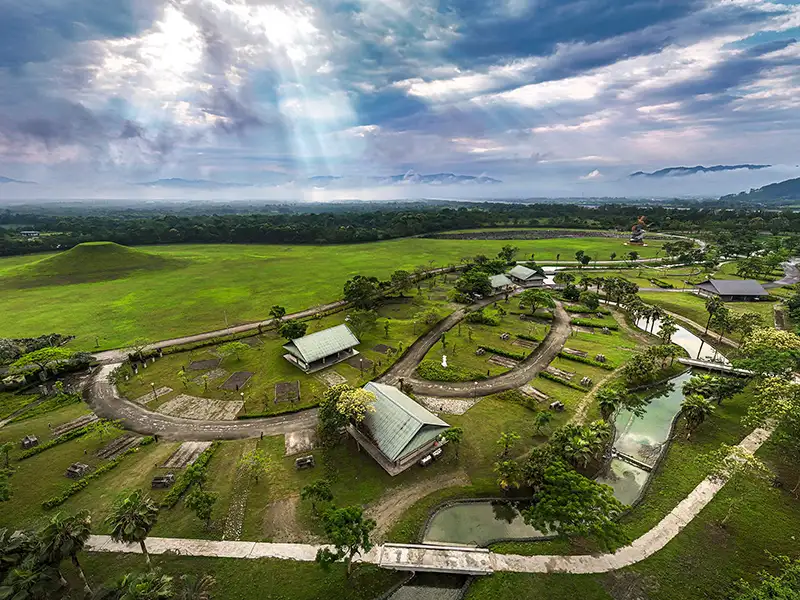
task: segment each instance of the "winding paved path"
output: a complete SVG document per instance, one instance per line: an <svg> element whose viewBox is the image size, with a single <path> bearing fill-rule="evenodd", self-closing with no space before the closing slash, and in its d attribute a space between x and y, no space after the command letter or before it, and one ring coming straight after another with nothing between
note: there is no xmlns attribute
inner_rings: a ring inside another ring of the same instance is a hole
<svg viewBox="0 0 800 600"><path fill-rule="evenodd" d="M171 416L151 411L122 397L115 386L109 379L109 375L120 364L107 364L100 367L93 377L84 395L88 403L99 417L115 420L121 420L125 428L146 435L157 435L168 440L226 440L259 437L262 433L266 436L282 435L289 432L315 428L317 423L317 409L310 409L296 413L260 419L228 421L202 421Z"/></svg>
<svg viewBox="0 0 800 600"><path fill-rule="evenodd" d="M696 488L653 528L630 544L612 553L589 555L545 555L527 556L489 552L485 555L488 559L488 570L524 573L562 573L585 574L609 572L633 565L655 554L680 533L711 501L726 483L715 478L706 478ZM320 546L304 544L261 543L240 541L234 542L205 540L149 537L146 542L150 555L171 553L187 556L223 557L244 559L275 558L311 562ZM417 546L405 556L410 559L404 566L411 571L415 565L437 566L444 570L453 565L467 564L474 560L474 551L428 546ZM114 542L107 536L90 536L86 550L97 552L141 553L139 544L129 545ZM771 430L758 428L738 445L754 454L771 435ZM376 546L362 557L360 561L375 564L385 563L386 553L396 554L396 548L390 550L385 546Z"/></svg>
<svg viewBox="0 0 800 600"><path fill-rule="evenodd" d="M464 309L459 309L441 321L428 332L411 345L405 355L400 359L380 378L381 382L395 385L401 378L407 383L411 384L415 393L440 397L458 397L485 396L521 386L529 382L555 358L563 347L571 332L570 318L559 302L554 311L554 318L547 336L528 357L507 373L475 382L457 382L437 383L413 377L414 371L427 353L440 338L442 334L448 331L464 318L469 310L489 304L495 300L489 300Z"/></svg>

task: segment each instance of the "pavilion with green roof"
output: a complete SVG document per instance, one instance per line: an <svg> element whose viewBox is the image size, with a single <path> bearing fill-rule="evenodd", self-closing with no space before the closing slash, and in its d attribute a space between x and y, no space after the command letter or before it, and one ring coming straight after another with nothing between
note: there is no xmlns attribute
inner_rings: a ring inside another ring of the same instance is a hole
<svg viewBox="0 0 800 600"><path fill-rule="evenodd" d="M374 410L369 412L357 428L351 425L347 429L360 445L392 476L400 473L428 454L441 444L440 435L449 428L448 424L393 386L370 381L363 388L375 395Z"/></svg>
<svg viewBox="0 0 800 600"><path fill-rule="evenodd" d="M333 327L292 340L283 346L287 353L283 355L285 359L307 373L312 373L341 362L359 354L355 348L360 342L347 326L346 323Z"/></svg>

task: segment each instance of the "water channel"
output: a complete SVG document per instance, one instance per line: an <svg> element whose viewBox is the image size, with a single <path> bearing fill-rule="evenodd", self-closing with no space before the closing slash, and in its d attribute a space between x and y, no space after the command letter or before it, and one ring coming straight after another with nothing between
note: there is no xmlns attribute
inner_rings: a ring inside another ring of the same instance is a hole
<svg viewBox="0 0 800 600"><path fill-rule="evenodd" d="M627 411L619 411L614 418L616 434L612 448L614 457L605 472L595 479L599 482L611 486L616 497L625 504L631 504L639 497L650 476L650 468L654 466L665 449L672 425L683 400L682 385L692 374L684 373L654 388L646 412L639 417ZM428 523L422 542L432 544L459 544L485 546L492 541L522 539L538 539L546 536L526 523L516 507L506 502L478 500L451 504L437 511ZM727 362L717 351L685 328L679 326L671 340L692 357ZM661 323L641 321L636 324L641 328L658 333Z"/></svg>

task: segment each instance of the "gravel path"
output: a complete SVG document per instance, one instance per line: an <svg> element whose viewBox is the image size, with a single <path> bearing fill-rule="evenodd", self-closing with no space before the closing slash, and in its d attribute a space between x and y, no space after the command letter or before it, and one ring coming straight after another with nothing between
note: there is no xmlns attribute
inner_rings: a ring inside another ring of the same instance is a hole
<svg viewBox="0 0 800 600"><path fill-rule="evenodd" d="M196 420L166 415L151 411L122 397L108 377L119 364L108 364L100 367L94 374L84 397L96 414L101 417L114 420L121 420L125 428L144 435L155 435L168 440L216 440L254 438L261 435L270 436L316 427L317 409L311 409L293 414L266 418L231 421L212 421Z"/></svg>

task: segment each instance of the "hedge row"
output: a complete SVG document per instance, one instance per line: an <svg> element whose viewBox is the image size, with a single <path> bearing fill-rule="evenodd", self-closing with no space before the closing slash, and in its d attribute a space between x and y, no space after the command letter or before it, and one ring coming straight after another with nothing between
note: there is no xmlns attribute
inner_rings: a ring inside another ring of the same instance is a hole
<svg viewBox="0 0 800 600"><path fill-rule="evenodd" d="M92 429L93 424L89 424L65 433L44 443L24 451L17 459L21 461L36 455L58 445L85 435Z"/></svg>
<svg viewBox="0 0 800 600"><path fill-rule="evenodd" d="M523 353L510 351L485 345L480 345L477 347L481 348L487 352L497 355L520 361L524 360L528 356Z"/></svg>
<svg viewBox="0 0 800 600"><path fill-rule="evenodd" d="M88 486L89 482L106 472L115 468L119 465L123 458L132 453L136 452L140 446L144 446L154 442L153 436L147 436L140 442L139 446L130 448L109 462L102 465L92 472L82 478L71 485L60 494L42 502L42 507L47 510L59 506L68 500L72 496Z"/></svg>
<svg viewBox="0 0 800 600"><path fill-rule="evenodd" d="M319 405L319 401L316 401L311 404L306 404L301 407L294 407L288 406L284 409L281 409L270 412L249 413L235 416L237 420L241 420L258 419L291 414L306 411Z"/></svg>
<svg viewBox="0 0 800 600"><path fill-rule="evenodd" d="M575 318L570 320L571 324L580 326L596 328L607 328L615 331L619 329L619 325L616 323L607 323L599 321L587 319Z"/></svg>
<svg viewBox="0 0 800 600"><path fill-rule="evenodd" d="M545 371L543 371L539 373L540 378L541 377L572 388L586 393L589 389L562 378L556 376L552 374Z"/></svg>
<svg viewBox="0 0 800 600"><path fill-rule="evenodd" d="M559 352L559 357L567 360L570 360L606 370L611 371L615 370L616 367L609 364L600 362L590 358L571 354L563 352Z"/></svg>
<svg viewBox="0 0 800 600"><path fill-rule="evenodd" d="M517 334L516 337L520 339L529 341L534 342L538 342L541 341L537 338L533 336L525 334Z"/></svg>
<svg viewBox="0 0 800 600"><path fill-rule="evenodd" d="M604 307L600 307L593 309L583 305L568 305L563 308L569 313L591 313L608 315L612 314L610 310Z"/></svg>
<svg viewBox="0 0 800 600"><path fill-rule="evenodd" d="M470 381L486 379L486 374L475 371L472 371L455 366L443 367L437 362L430 360L425 360L419 364L416 370L417 375L424 380L434 381L455 382Z"/></svg>
<svg viewBox="0 0 800 600"><path fill-rule="evenodd" d="M529 311L508 311L511 315L532 317L539 319L552 321L554 318L553 314L549 312L538 312L532 315Z"/></svg>
<svg viewBox="0 0 800 600"><path fill-rule="evenodd" d="M161 507L168 508L172 508L180 499L183 494L188 490L192 483L191 479L187 475L185 470L178 478L169 492L163 499L161 503ZM204 451L200 454L193 464L194 467L205 471L208 463L219 445L219 441L215 441Z"/></svg>
<svg viewBox="0 0 800 600"><path fill-rule="evenodd" d="M69 405L77 403L81 401L81 397L77 394L70 394L64 393L44 401L35 407L22 413L10 421L10 423L16 423L54 411Z"/></svg>

